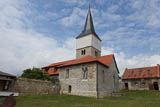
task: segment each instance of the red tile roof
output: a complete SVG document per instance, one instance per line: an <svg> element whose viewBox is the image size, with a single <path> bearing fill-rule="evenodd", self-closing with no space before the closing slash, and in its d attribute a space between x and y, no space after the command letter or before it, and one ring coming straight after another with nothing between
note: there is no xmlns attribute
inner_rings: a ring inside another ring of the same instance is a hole
<svg viewBox="0 0 160 107"><path fill-rule="evenodd" d="M45 69L48 69L48 72L50 75L59 74L60 71L59 70L60 67L69 66L79 64L91 62L95 62L96 61L108 67L110 66L111 62L114 57L114 55L112 54L110 55L102 56L95 58L91 57L93 56L88 56L78 59L71 60L55 63L51 64L45 67L42 67L42 72L45 72ZM57 70L55 73L54 70L56 67L57 69Z"/></svg>
<svg viewBox="0 0 160 107"><path fill-rule="evenodd" d="M128 79L138 79L143 78L141 79L146 78L156 78L160 76L160 67L157 63L157 66L147 67L140 68L128 69L126 68L124 73L123 74L122 78L123 80Z"/></svg>

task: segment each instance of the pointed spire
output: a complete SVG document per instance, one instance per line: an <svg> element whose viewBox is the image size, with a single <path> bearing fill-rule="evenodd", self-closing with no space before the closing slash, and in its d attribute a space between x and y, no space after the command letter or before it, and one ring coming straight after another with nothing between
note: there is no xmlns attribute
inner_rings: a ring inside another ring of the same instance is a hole
<svg viewBox="0 0 160 107"><path fill-rule="evenodd" d="M84 28L83 32L87 31L94 32L95 32L93 22L91 13L90 8L90 4L89 6L88 12L87 16Z"/></svg>
<svg viewBox="0 0 160 107"><path fill-rule="evenodd" d="M76 39L87 35L89 34L93 34L100 40L101 40L98 36L95 31L93 22L90 8L90 4L89 3L89 7L87 16L84 28L80 35L76 37Z"/></svg>

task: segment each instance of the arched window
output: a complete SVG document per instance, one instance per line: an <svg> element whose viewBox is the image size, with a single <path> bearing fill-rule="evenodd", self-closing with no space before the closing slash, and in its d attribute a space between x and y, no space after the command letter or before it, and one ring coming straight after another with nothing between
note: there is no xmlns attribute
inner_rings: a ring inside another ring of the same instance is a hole
<svg viewBox="0 0 160 107"><path fill-rule="evenodd" d="M88 68L86 67L82 67L83 75L82 74L82 79L88 79Z"/></svg>
<svg viewBox="0 0 160 107"><path fill-rule="evenodd" d="M86 52L84 48L82 51L81 49L81 55L85 55Z"/></svg>
<svg viewBox="0 0 160 107"><path fill-rule="evenodd" d="M95 51L95 55L97 58L98 55L97 51Z"/></svg>
<svg viewBox="0 0 160 107"><path fill-rule="evenodd" d="M86 52L84 48L84 56Z"/></svg>
<svg viewBox="0 0 160 107"><path fill-rule="evenodd" d="M82 56L84 52L82 51L84 50L81 50L81 54Z"/></svg>

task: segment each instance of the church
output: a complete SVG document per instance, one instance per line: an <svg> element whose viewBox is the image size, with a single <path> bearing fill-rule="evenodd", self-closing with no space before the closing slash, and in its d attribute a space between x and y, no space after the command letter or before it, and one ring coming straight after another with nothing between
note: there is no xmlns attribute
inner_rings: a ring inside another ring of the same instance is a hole
<svg viewBox="0 0 160 107"><path fill-rule="evenodd" d="M110 96L115 91L119 90L119 72L114 55L114 54L109 55L101 56L101 43L102 41L95 31L91 13L90 7L89 7L87 16L84 28L82 32L76 37L76 59L60 62L51 64L42 68L42 72L47 73L51 76L54 76L58 78L61 87L60 92L62 94L67 94L83 96L87 96L99 98L102 98L106 96Z"/></svg>

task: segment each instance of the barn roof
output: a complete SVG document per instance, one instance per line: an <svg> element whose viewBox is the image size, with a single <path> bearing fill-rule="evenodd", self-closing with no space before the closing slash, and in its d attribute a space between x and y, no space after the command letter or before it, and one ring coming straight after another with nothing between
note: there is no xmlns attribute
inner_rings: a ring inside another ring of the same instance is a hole
<svg viewBox="0 0 160 107"><path fill-rule="evenodd" d="M123 74L122 78L123 80L128 79L136 79L151 78L156 78L160 76L160 67L158 63L157 66L148 67L138 68L128 69L126 68Z"/></svg>

